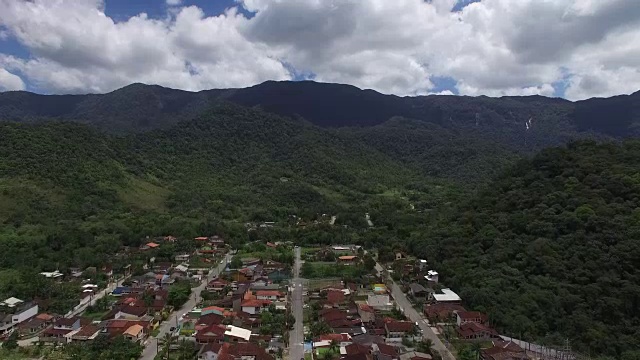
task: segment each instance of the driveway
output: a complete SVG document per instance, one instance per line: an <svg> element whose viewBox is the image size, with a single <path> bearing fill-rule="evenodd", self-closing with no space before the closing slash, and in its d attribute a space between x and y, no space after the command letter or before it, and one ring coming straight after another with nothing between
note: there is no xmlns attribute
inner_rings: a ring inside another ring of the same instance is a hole
<svg viewBox="0 0 640 360"><path fill-rule="evenodd" d="M303 308L303 282L300 278L300 256L301 251L299 247L294 249L295 259L293 279L291 283L291 310L295 320L294 328L290 331L289 354L289 359L292 360L304 359L304 351Z"/></svg>
<svg viewBox="0 0 640 360"><path fill-rule="evenodd" d="M438 351L444 360L455 360L454 356L451 353L437 336L427 324L423 321L424 319L422 315L418 313L397 284L392 279L391 293L395 301L406 317L408 317L412 322L417 322L422 332L424 338L429 339L433 342L433 348ZM376 269L380 274L384 270L380 264L376 263Z"/></svg>
<svg viewBox="0 0 640 360"><path fill-rule="evenodd" d="M158 339L162 339L169 331L171 327L176 327L182 317L192 310L195 306L202 290L204 290L209 281L223 271L227 264L231 259L232 255L228 253L218 267L211 270L200 286L192 290L192 293L189 299L181 308L176 310L169 316L168 320L161 324L159 333L156 338L149 338L146 343L144 350L140 358L142 360L153 360L156 356L158 352Z"/></svg>

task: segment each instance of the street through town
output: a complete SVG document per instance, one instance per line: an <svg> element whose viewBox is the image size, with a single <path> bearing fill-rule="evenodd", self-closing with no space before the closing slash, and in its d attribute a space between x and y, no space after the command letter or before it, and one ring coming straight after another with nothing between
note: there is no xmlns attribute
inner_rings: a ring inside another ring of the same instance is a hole
<svg viewBox="0 0 640 360"><path fill-rule="evenodd" d="M183 306L172 313L167 320L160 325L160 330L158 334L155 338L149 338L146 343L144 350L140 358L142 360L153 360L157 355L159 347L158 341L164 337L170 331L171 327L176 327L180 319L194 308L200 296L201 291L204 290L209 281L222 272L226 266L227 263L230 262L232 255L228 253L218 266L210 271L203 281L201 285L194 289L192 289L192 293L188 301Z"/></svg>
<svg viewBox="0 0 640 360"><path fill-rule="evenodd" d="M433 348L438 351L444 360L455 360L455 358L429 326L425 323L422 315L418 313L397 284L392 279L388 279L392 282L391 290L391 294L398 306L411 321L416 322L422 331L423 337L431 340L433 344ZM376 263L376 269L381 275L384 271L383 267L380 264Z"/></svg>
<svg viewBox="0 0 640 360"><path fill-rule="evenodd" d="M302 279L300 278L301 258L301 251L299 247L295 247L295 259L293 279L291 283L291 310L295 320L294 328L290 331L289 354L289 360L299 360L304 358L304 345L303 304L303 289L304 287Z"/></svg>

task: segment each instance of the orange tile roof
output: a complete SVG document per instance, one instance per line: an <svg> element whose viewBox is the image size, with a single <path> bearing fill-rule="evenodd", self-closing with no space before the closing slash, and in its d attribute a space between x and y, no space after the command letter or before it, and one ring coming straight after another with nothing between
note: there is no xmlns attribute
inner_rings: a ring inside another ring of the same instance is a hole
<svg viewBox="0 0 640 360"><path fill-rule="evenodd" d="M348 256L341 256L340 255L339 260L352 260L356 258L357 256L350 255Z"/></svg>

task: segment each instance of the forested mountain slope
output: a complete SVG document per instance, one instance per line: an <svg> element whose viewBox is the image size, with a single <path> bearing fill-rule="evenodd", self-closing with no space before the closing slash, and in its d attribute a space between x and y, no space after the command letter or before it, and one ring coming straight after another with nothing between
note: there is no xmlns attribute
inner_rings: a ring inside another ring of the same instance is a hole
<svg viewBox="0 0 640 360"><path fill-rule="evenodd" d="M120 133L138 132L169 127L173 124L196 117L218 102L227 101L250 107L259 107L269 112L292 117L299 116L320 127L368 127L382 124L394 117L413 119L441 126L464 135L471 131L488 141L499 142L517 151L534 151L543 147L561 144L580 136L612 137L636 136L640 115L640 92L607 99L592 99L573 103L565 100L537 96L490 98L486 97L440 96L401 97L381 94L371 90L362 90L352 86L305 81L299 82L279 82L269 81L249 88L209 90L196 93L140 84L134 84L107 94L97 95L40 95L24 92L6 92L0 94L0 120L21 122L57 119L91 124L109 132Z"/></svg>
<svg viewBox="0 0 640 360"><path fill-rule="evenodd" d="M640 333L640 141L629 141L621 145L584 142L571 143L568 147L545 150L531 160L521 161L468 202L461 203L449 218L443 219L420 238L410 242L416 252L435 261L447 284L459 290L463 299L476 309L488 312L492 323L505 334L562 345L565 338L571 339L573 348L590 354L608 354L614 358L635 359L638 355L637 341Z"/></svg>
<svg viewBox="0 0 640 360"><path fill-rule="evenodd" d="M364 144L306 123L236 106L225 106L210 111L198 119L179 123L168 129L120 137L107 135L81 124L52 122L37 124L0 123L0 237L5 250L0 258L0 268L21 269L26 266L31 270L88 263L105 258L122 244L138 245L146 235L177 234L196 236L213 224L231 220L239 225L246 221L283 221L293 214L309 218L321 213L339 214L339 224L365 228L364 214L373 202L397 200L406 190L412 193L415 183L426 189L431 181Z"/></svg>

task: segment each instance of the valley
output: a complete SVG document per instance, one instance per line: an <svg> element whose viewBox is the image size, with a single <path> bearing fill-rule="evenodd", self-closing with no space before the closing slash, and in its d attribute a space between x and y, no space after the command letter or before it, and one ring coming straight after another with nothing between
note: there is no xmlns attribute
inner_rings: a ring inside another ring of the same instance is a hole
<svg viewBox="0 0 640 360"><path fill-rule="evenodd" d="M394 265L397 252L428 261L447 286L461 296L463 309L487 315L487 323L501 335L561 348L569 340L573 351L600 359L635 359L640 315L638 223L640 147L634 139L640 112L640 94L576 102L538 97L397 97L337 84L269 82L250 88L191 92L137 84L103 95L46 96L20 92L0 93L0 244L0 297L38 302L42 313L64 315L80 304L84 277L105 290L113 279L104 273L111 268L120 277L175 271L154 268L163 263L209 269L232 250L246 253L233 264L249 267L241 261L257 257L263 267L279 253L263 248L273 244L305 253L340 244L354 244L376 255L377 263ZM308 280L359 281L365 289L386 279L360 264L348 268L326 253L327 259L303 263L293 291ZM171 326L164 307L148 316L160 319L160 334L144 334L158 349L140 340L138 349L119 342L114 351L143 351L147 360L162 352L163 336ZM208 300L189 298L215 279L193 280L195 292L186 294L189 307L173 309L186 316L199 301L234 311L221 294ZM225 251L218 255L217 246L198 243L203 234L209 243L215 234L225 239ZM112 299L88 314L99 316L120 305ZM241 316L224 321L250 322L263 316ZM452 350L458 360L472 348L463 346ZM64 282L40 274L56 271L64 275ZM280 328L281 312L274 312L270 323ZM409 285L410 272L393 280ZM183 296L184 288L172 285L174 296ZM185 352L197 350L182 344Z"/></svg>

